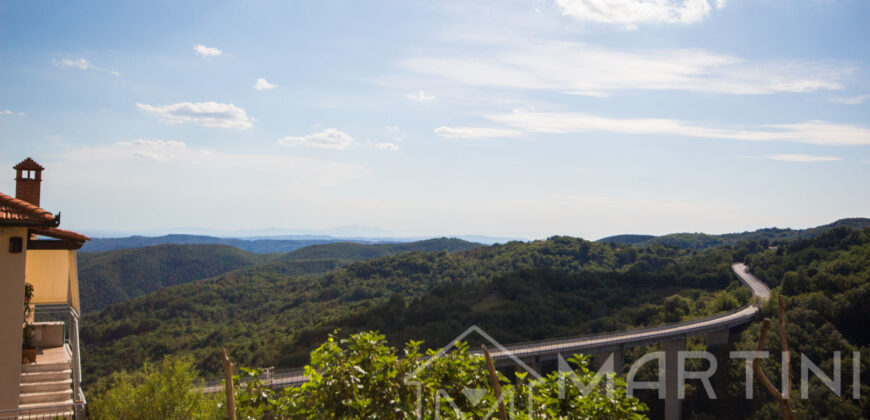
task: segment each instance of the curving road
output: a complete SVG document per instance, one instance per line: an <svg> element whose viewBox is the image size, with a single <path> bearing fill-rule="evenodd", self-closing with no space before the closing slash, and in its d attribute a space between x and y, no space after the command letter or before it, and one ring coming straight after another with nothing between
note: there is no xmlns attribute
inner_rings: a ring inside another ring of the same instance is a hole
<svg viewBox="0 0 870 420"><path fill-rule="evenodd" d="M623 350L627 348L655 343L659 343L712 332L726 330L752 321L759 309L751 304L737 310L707 318L657 327L598 335L546 340L508 345L491 349L492 358L504 360L510 358L525 359L533 357L545 357L560 354L584 353L588 354ZM762 282L749 272L744 263L733 263L732 270L744 284L752 290L753 294L763 302L770 298L770 289ZM275 374L271 379L272 387L283 387L301 384L307 380L301 369L294 369ZM219 385L204 386L204 392L217 392L223 388Z"/></svg>
<svg viewBox="0 0 870 420"><path fill-rule="evenodd" d="M754 295L760 298L764 303L770 298L770 290L767 286L748 271L748 269L744 263L734 263L732 266L732 271L752 290Z"/></svg>
<svg viewBox="0 0 870 420"><path fill-rule="evenodd" d="M494 359L513 357L522 358L526 357L554 355L560 353L596 353L620 350L626 348L661 342L728 329L735 326L751 322L758 311L757 307L751 304L738 310L715 316L682 323L644 329L609 334L539 341L504 346L504 350L492 352ZM770 290L766 285L750 273L744 263L733 263L732 270L739 279L752 290L753 294L763 302L770 298Z"/></svg>

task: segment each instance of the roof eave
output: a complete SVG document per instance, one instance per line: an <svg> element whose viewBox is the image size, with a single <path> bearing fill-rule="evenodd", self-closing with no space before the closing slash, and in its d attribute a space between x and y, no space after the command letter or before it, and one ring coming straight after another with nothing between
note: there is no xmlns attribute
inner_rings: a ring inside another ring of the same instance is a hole
<svg viewBox="0 0 870 420"><path fill-rule="evenodd" d="M29 220L5 219L0 219L0 227L19 227L42 228L51 228L58 227L60 223L60 216L58 215L51 220L47 220L40 222Z"/></svg>

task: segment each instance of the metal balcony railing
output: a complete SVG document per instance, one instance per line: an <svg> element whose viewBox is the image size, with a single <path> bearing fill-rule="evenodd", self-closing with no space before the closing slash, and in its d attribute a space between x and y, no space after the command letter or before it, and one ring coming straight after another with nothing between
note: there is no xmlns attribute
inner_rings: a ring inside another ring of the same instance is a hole
<svg viewBox="0 0 870 420"><path fill-rule="evenodd" d="M67 404L63 405L49 405L36 408L5 410L0 411L0 420L42 420L65 419L83 419L84 407L84 403L80 404L76 403L72 405ZM81 416L76 413L82 413Z"/></svg>
<svg viewBox="0 0 870 420"><path fill-rule="evenodd" d="M59 416L63 418L74 418L78 420L84 420L86 401L81 385L81 363L79 333L80 317L77 311L70 305L61 304L57 305L36 305L33 312L33 323L50 322L63 322L63 345L70 350L71 359L73 394L73 405L57 406L57 408L66 407L73 411L73 416ZM42 419L42 414L36 411L44 409L41 407L22 411L32 412L29 414L20 414L26 418ZM58 416L48 416L44 418L53 418ZM25 417L31 415L36 417Z"/></svg>

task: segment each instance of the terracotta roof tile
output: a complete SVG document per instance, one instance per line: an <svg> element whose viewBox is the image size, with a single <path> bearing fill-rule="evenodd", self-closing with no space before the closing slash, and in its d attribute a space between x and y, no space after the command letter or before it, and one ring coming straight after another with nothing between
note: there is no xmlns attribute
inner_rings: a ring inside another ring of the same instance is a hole
<svg viewBox="0 0 870 420"><path fill-rule="evenodd" d="M78 242L82 242L90 240L90 238L82 234L75 232L52 227L48 228L36 228L30 229L31 232L39 235L51 237L57 239L70 240Z"/></svg>
<svg viewBox="0 0 870 420"><path fill-rule="evenodd" d="M44 227L56 226L59 221L56 217L49 212L25 201L0 193L0 225L37 226L46 226Z"/></svg>

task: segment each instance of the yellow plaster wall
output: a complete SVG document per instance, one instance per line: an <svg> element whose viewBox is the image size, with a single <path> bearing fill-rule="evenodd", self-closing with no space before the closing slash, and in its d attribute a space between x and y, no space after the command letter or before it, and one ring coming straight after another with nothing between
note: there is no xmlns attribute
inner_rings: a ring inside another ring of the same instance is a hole
<svg viewBox="0 0 870 420"><path fill-rule="evenodd" d="M24 285L25 281L26 249L27 228L9 227L0 227L0 410L13 409L18 409L21 363ZM25 249L20 253L13 254L9 252L9 241L11 237L21 237Z"/></svg>

